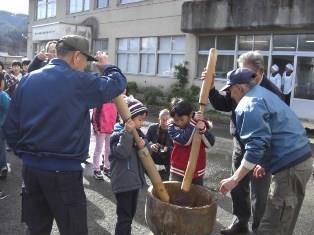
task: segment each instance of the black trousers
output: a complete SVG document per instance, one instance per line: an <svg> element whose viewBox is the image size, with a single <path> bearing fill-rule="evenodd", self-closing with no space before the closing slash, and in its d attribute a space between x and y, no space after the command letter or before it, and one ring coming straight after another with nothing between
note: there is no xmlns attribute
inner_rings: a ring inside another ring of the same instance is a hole
<svg viewBox="0 0 314 235"><path fill-rule="evenodd" d="M22 221L27 223L29 235L47 235L51 233L53 221L55 219L61 235L84 235L88 234L87 226L86 199L82 179L82 171L48 171L35 169L24 165L23 168L23 178L25 186L22 191Z"/></svg>
<svg viewBox="0 0 314 235"><path fill-rule="evenodd" d="M117 207L116 211L117 215L117 221L115 229L115 235L130 235L131 233L131 227L132 221L136 212L138 197L139 190L132 190L134 191L129 191L125 192L117 193L115 195L117 202Z"/></svg>
<svg viewBox="0 0 314 235"><path fill-rule="evenodd" d="M291 95L291 91L289 94L285 94L284 96L284 100L287 105L290 106Z"/></svg>
<svg viewBox="0 0 314 235"><path fill-rule="evenodd" d="M251 210L253 217L252 228L253 232L257 230L265 211L268 194L271 180L271 174L267 174L261 178L257 178L253 177L252 173L248 173L231 192L231 196L233 204L233 213L235 217L233 223L239 223L243 225L247 225L251 215ZM239 143L236 138L233 138L234 147L233 151L232 162L232 174L238 169L241 164L243 158L243 154Z"/></svg>

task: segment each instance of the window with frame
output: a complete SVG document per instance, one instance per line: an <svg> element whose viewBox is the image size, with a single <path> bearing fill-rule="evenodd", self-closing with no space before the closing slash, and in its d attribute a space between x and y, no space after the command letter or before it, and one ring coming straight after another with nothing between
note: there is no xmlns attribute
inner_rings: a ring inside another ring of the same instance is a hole
<svg viewBox="0 0 314 235"><path fill-rule="evenodd" d="M145 0L120 0L120 4L128 4L138 2L143 1Z"/></svg>
<svg viewBox="0 0 314 235"><path fill-rule="evenodd" d="M206 36L201 36L199 39L198 64L197 62L197 77L200 77L206 66L208 57L209 50L212 48L217 48L219 53L216 66L216 71L215 73L217 78L225 78L228 71L232 70L234 68L234 64L235 56L234 57L236 37L235 35L221 35L217 36L211 35Z"/></svg>
<svg viewBox="0 0 314 235"><path fill-rule="evenodd" d="M124 72L129 73L139 74L169 76L173 76L174 69L175 65L179 64L184 62L185 38L184 36L170 36L168 37L154 37L132 38L126 38L118 39L118 52L117 50L118 65Z"/></svg>
<svg viewBox="0 0 314 235"><path fill-rule="evenodd" d="M296 48L297 40L297 36L296 34L294 35L273 35L273 50L276 51L296 51L297 47Z"/></svg>
<svg viewBox="0 0 314 235"><path fill-rule="evenodd" d="M97 0L97 6L96 4L97 8L105 8L109 7L109 0Z"/></svg>
<svg viewBox="0 0 314 235"><path fill-rule="evenodd" d="M93 54L96 54L97 51L108 51L108 39L96 39L94 40L93 41L93 48L92 50Z"/></svg>
<svg viewBox="0 0 314 235"><path fill-rule="evenodd" d="M295 83L294 97L296 98L303 99L314 100L314 57L311 57L299 56L297 62L297 67L295 80L296 84Z"/></svg>
<svg viewBox="0 0 314 235"><path fill-rule="evenodd" d="M91 0L70 0L70 7L69 11L71 14L74 13L81 12L89 10L89 1Z"/></svg>
<svg viewBox="0 0 314 235"><path fill-rule="evenodd" d="M121 38L123 39L118 39L118 55L117 57L118 61L118 65L121 70L126 73L130 73L137 74L139 69L139 46L140 38Z"/></svg>
<svg viewBox="0 0 314 235"><path fill-rule="evenodd" d="M38 0L37 3L37 19L43 19L52 17L56 16L56 0Z"/></svg>
<svg viewBox="0 0 314 235"><path fill-rule="evenodd" d="M173 76L175 68L175 65L177 65L184 62L185 39L185 37L183 36L172 36L170 37L161 37L159 38L158 59L158 75L165 76Z"/></svg>
<svg viewBox="0 0 314 235"><path fill-rule="evenodd" d="M145 74L155 74L156 57L157 41L157 37L146 37L141 39L141 45L140 58L141 62L140 63L141 65L140 69L140 73Z"/></svg>
<svg viewBox="0 0 314 235"><path fill-rule="evenodd" d="M299 35L298 46L298 50L301 51L314 51L314 34L301 34Z"/></svg>

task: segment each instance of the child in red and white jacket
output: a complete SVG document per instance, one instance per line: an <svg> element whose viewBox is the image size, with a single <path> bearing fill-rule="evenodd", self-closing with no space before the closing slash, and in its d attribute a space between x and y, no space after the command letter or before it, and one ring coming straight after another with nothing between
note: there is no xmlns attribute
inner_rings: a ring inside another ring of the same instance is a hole
<svg viewBox="0 0 314 235"><path fill-rule="evenodd" d="M105 174L110 177L110 164L109 160L110 146L110 135L112 134L114 125L115 125L117 117L117 109L114 103L105 103L100 107L93 109L92 122L93 128L95 135L96 139L96 143L94 152L93 157L93 163L94 177L99 180L103 180L103 174L100 169L100 158L102 154L104 156L103 163L104 163L103 168Z"/></svg>
<svg viewBox="0 0 314 235"><path fill-rule="evenodd" d="M203 177L205 173L206 162L205 155L205 148L214 145L215 140L214 136L210 133L211 124L203 119L203 115L199 112L193 113L192 110L192 105L187 101L181 98L175 98L171 100L170 111L170 115L172 118L168 126L168 132L174 143L171 158L170 181L182 181L185 173L191 149L193 134L194 136L195 131L199 131L202 137L202 141L200 147L198 159L192 182L194 184L203 185Z"/></svg>

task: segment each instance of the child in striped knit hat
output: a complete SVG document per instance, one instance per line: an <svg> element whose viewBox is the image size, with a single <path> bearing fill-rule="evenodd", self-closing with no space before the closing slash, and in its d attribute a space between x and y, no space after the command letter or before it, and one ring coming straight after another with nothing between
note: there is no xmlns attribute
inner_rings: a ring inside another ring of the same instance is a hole
<svg viewBox="0 0 314 235"><path fill-rule="evenodd" d="M132 97L126 97L125 100L128 105L131 114L131 118L124 123L120 123L115 126L113 134L111 135L110 142L111 153L109 156L111 171L111 181L112 189L117 201L116 206L117 204L117 221L115 229L115 234L131 234L131 224L136 211L139 189L145 185L144 169L138 155L138 150L142 148L146 145L145 136L140 129L144 123L147 113L147 108L139 101ZM135 128L142 140L139 146L135 144L133 136L131 132Z"/></svg>

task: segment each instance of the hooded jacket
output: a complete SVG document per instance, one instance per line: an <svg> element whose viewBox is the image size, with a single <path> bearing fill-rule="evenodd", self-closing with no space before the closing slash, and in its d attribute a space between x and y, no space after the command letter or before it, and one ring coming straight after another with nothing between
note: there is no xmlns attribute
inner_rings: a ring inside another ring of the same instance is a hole
<svg viewBox="0 0 314 235"><path fill-rule="evenodd" d="M142 188L145 184L144 169L138 155L138 149L135 144L132 134L125 130L124 125L120 124L116 124L112 135L110 139L110 146L111 152L109 156L111 175L111 184L113 193L118 193L123 192L130 191ZM145 138L145 136L141 130L137 129L140 137Z"/></svg>
<svg viewBox="0 0 314 235"><path fill-rule="evenodd" d="M100 133L104 133L111 134L113 131L114 126L116 122L117 116L117 109L114 103L106 103L98 107L93 109L92 122L93 127L94 131L99 131Z"/></svg>
<svg viewBox="0 0 314 235"><path fill-rule="evenodd" d="M179 126L174 123L169 124L168 129L169 134L172 139L174 144L171 156L171 165L170 172L180 176L184 176L188 162L191 149L192 145L192 141L194 133L197 129L195 128L196 122L192 119L188 125L184 128L180 128ZM197 178L205 174L206 161L205 154L205 147L213 146L215 141L215 137L211 133L207 124L205 130L201 132L202 140L199 152L198 157L196 168L192 179Z"/></svg>

